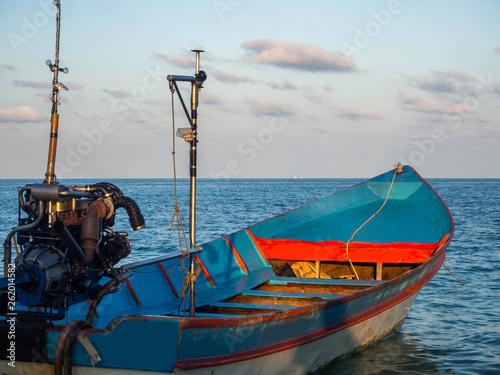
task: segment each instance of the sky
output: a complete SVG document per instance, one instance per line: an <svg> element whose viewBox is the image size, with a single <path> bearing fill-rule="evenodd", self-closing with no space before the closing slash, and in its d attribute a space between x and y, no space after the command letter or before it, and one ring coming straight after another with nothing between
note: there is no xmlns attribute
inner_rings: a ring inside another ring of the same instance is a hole
<svg viewBox="0 0 500 375"><path fill-rule="evenodd" d="M208 77L201 92L198 113L198 176L202 178L368 178L389 170L397 163L410 164L425 178L500 178L500 1L425 0L355 1L302 1L224 0L192 1L62 0L60 67L68 67L69 74L60 74L59 79L70 91L61 92L56 174L59 180L78 178L172 178L172 99L166 75L193 75L196 56L189 50L202 48L201 67ZM49 142L52 74L44 61L55 59L55 7L50 0L0 1L0 178L45 178ZM180 138L175 139L178 177L188 177L189 146ZM190 126L176 96L175 101L175 129ZM189 102L190 84L178 83L185 101Z"/></svg>

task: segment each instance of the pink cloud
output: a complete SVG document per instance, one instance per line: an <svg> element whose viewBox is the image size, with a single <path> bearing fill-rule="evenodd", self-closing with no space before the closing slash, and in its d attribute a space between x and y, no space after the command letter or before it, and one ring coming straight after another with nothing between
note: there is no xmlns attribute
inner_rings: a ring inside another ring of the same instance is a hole
<svg viewBox="0 0 500 375"><path fill-rule="evenodd" d="M410 84L423 90L432 92L443 93L471 94L475 89L467 82L476 82L475 78L466 73L460 72L456 70L444 71L439 71L435 70L430 72L430 74L424 77L407 76L407 79Z"/></svg>
<svg viewBox="0 0 500 375"><path fill-rule="evenodd" d="M326 91L330 91L328 92L334 91L334 87L327 83L328 84L325 84L322 88Z"/></svg>
<svg viewBox="0 0 500 375"><path fill-rule="evenodd" d="M340 107L336 109L340 112L340 117L355 121L362 119L383 119L384 117L380 112L373 108L361 107Z"/></svg>
<svg viewBox="0 0 500 375"><path fill-rule="evenodd" d="M462 114L468 112L467 106L463 104L456 104L448 102L430 98L423 98L417 95L417 94L400 91L399 94L399 98L401 102L401 107L406 110L408 110L426 113L439 113Z"/></svg>
<svg viewBox="0 0 500 375"><path fill-rule="evenodd" d="M42 81L29 81L17 80L17 79L12 81L13 85L20 87L27 87L39 89L51 89L52 87L52 83L47 81L48 82Z"/></svg>
<svg viewBox="0 0 500 375"><path fill-rule="evenodd" d="M270 82L269 87L276 89L289 90L297 90L298 88L295 84L283 78L281 79L283 80L279 83L271 83Z"/></svg>
<svg viewBox="0 0 500 375"><path fill-rule="evenodd" d="M247 76L239 76L233 73L227 73L220 71L215 71L213 74L214 78L215 78L221 81L231 83L239 83L252 82L256 82L258 81L254 79Z"/></svg>
<svg viewBox="0 0 500 375"><path fill-rule="evenodd" d="M158 53L154 53L153 58L166 61L178 67L185 68L192 68L194 65L194 61L195 63L194 57L186 54L180 54L173 56L169 56L162 54Z"/></svg>
<svg viewBox="0 0 500 375"><path fill-rule="evenodd" d="M201 102L208 105L213 105L218 104L222 102L221 98L215 94L208 92L202 90L202 91L200 94L200 102Z"/></svg>
<svg viewBox="0 0 500 375"><path fill-rule="evenodd" d="M455 81L462 82L469 82L476 81L476 79L470 75L466 73L460 72L456 70L444 71L440 71L434 70L436 71L431 71L435 74L440 75L444 77L448 77L454 79Z"/></svg>
<svg viewBox="0 0 500 375"><path fill-rule="evenodd" d="M254 116L266 116L289 117L295 117L296 115L294 108L289 104L279 102L264 98L265 99L254 99L250 100L250 107L252 112Z"/></svg>
<svg viewBox="0 0 500 375"><path fill-rule="evenodd" d="M131 94L127 92L119 90L113 90L103 89L102 91L111 96L118 99L122 99L131 97Z"/></svg>
<svg viewBox="0 0 500 375"><path fill-rule="evenodd" d="M328 51L319 46L315 45L304 44L287 41L281 41L269 39L253 39L242 44L241 47L247 51L251 57L250 61L261 64L266 64L291 69L309 71L359 71L352 58L343 53Z"/></svg>
<svg viewBox="0 0 500 375"><path fill-rule="evenodd" d="M17 107L6 109L0 109L0 122L14 122L18 123L25 122L40 122L46 120L44 116L34 109L28 106L17 106Z"/></svg>

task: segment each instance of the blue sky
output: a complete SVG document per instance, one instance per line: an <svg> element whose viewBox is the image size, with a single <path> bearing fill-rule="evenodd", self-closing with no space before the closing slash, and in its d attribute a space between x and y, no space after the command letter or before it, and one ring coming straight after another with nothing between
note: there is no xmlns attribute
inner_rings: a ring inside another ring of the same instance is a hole
<svg viewBox="0 0 500 375"><path fill-rule="evenodd" d="M199 177L370 177L390 169L397 161L414 166L424 177L500 177L500 21L500 1L254 1L244 0L172 1L64 0L62 6L60 61L70 71L59 78L70 90L61 94L59 139L56 170L58 178L172 177L172 130L170 93L165 76L169 74L191 75L194 71L194 55L190 49L204 48L200 66L209 76L200 94L199 121ZM2 178L44 178L49 132L51 73L44 61L54 58L55 30L55 8L49 0L30 1L0 2L0 174ZM179 176L187 177L188 147L181 139L176 140ZM180 105L176 102L176 127L188 126ZM184 98L189 101L189 87L182 86Z"/></svg>

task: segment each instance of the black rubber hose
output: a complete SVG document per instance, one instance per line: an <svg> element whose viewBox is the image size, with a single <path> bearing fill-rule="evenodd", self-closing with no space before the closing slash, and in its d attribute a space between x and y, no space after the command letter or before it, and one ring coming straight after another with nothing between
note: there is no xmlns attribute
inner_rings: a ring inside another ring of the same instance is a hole
<svg viewBox="0 0 500 375"><path fill-rule="evenodd" d="M129 217L129 221L131 226L134 231L143 228L145 225L145 221L143 216L138 205L134 200L130 198L125 196L121 196L114 200L115 209L120 208L124 208L127 212Z"/></svg>
<svg viewBox="0 0 500 375"><path fill-rule="evenodd" d="M116 185L106 182L100 182L96 184L93 185L100 186L104 186L115 192L118 196L123 196L122 192L121 191Z"/></svg>

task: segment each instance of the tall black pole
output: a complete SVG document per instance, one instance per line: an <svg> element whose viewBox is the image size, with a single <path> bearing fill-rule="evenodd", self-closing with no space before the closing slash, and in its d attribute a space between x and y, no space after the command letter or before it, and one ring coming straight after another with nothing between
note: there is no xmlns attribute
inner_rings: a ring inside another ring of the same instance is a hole
<svg viewBox="0 0 500 375"><path fill-rule="evenodd" d="M182 135L189 144L190 148L190 191L189 220L190 248L193 249L196 245L196 192L197 160L197 109L198 105L199 91L202 87L203 83L206 79L206 73L199 70L200 64L200 53L205 52L201 50L192 50L196 55L196 67L194 76L183 76L169 75L166 79L173 83L176 89L191 126L191 131ZM189 292L190 306L190 316L195 317L195 265L194 258L191 254L190 261L190 275L191 275ZM191 114L189 114L176 84L177 81L191 82Z"/></svg>

